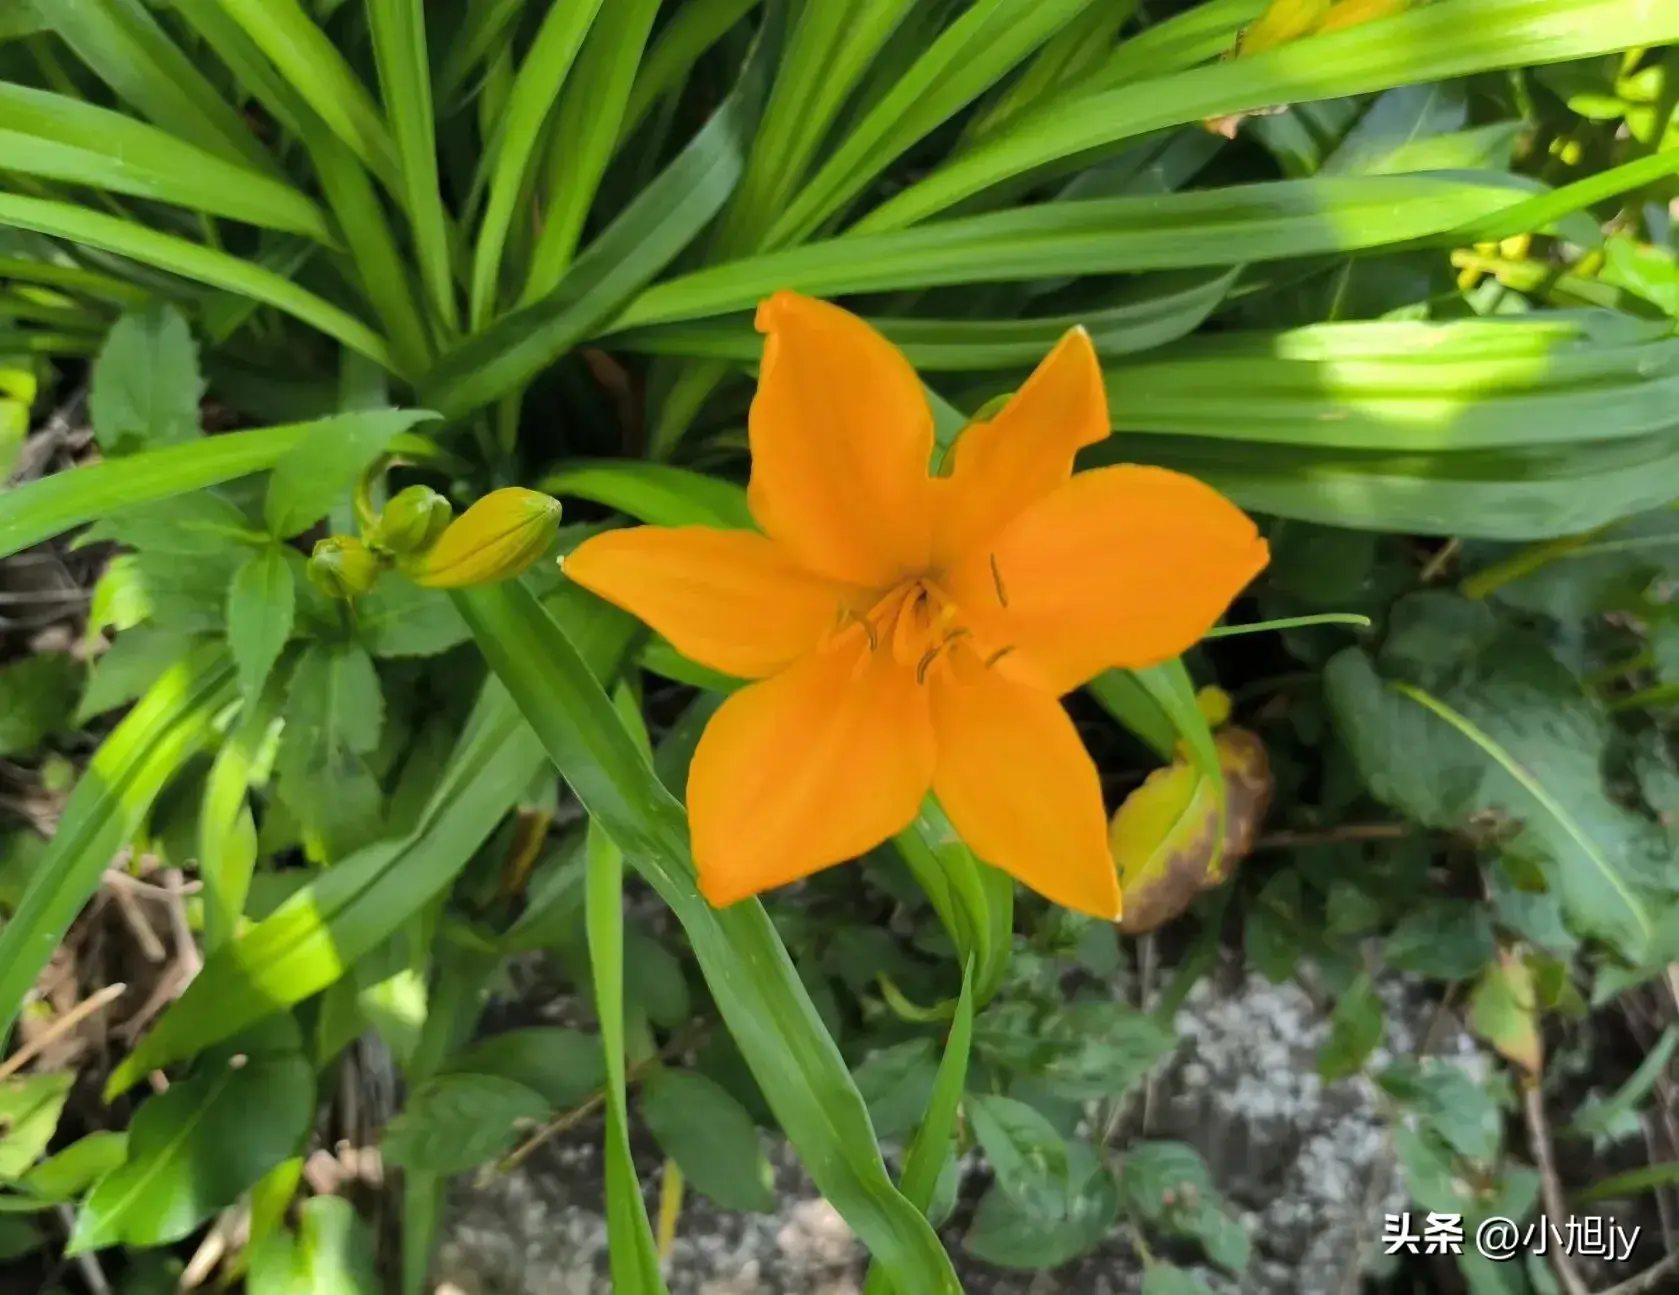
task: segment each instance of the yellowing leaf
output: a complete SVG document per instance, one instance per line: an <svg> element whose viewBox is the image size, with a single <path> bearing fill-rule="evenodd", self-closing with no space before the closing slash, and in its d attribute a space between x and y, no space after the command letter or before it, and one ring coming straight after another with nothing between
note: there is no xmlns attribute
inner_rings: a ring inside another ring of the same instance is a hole
<svg viewBox="0 0 1679 1295"><path fill-rule="evenodd" d="M1242 32L1236 47L1238 56L1257 54L1311 34L1330 15L1333 0L1273 0L1266 10Z"/></svg>
<svg viewBox="0 0 1679 1295"><path fill-rule="evenodd" d="M1340 0L1316 29L1314 34L1323 34L1333 31L1347 29L1368 22L1402 13L1409 7L1409 0Z"/></svg>
<svg viewBox="0 0 1679 1295"><path fill-rule="evenodd" d="M1536 1016L1537 1001L1533 974L1526 962L1517 954L1504 950L1497 961L1488 966L1475 988L1470 1004L1470 1024L1473 1032L1491 1045L1503 1056L1532 1074L1538 1074L1542 1065L1542 1047Z"/></svg>
<svg viewBox="0 0 1679 1295"><path fill-rule="evenodd" d="M1131 935L1152 931L1181 915L1200 893L1225 881L1231 865L1250 851L1267 806L1273 786L1266 750L1257 735L1239 728L1224 728L1214 737L1225 779L1226 843L1221 855L1217 850L1219 788L1185 758L1155 772L1121 804L1112 821L1109 840L1120 874L1125 909L1120 928Z"/></svg>

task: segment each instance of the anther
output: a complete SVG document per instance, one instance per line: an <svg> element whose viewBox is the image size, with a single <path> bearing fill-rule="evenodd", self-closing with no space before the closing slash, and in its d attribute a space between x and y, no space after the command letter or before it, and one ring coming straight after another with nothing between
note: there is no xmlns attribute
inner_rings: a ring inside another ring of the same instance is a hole
<svg viewBox="0 0 1679 1295"><path fill-rule="evenodd" d="M1013 645L1008 645L991 654L983 663L986 668L992 668L999 661L1010 653L1015 650Z"/></svg>
<svg viewBox="0 0 1679 1295"><path fill-rule="evenodd" d="M991 553L989 560L996 594L1000 605L1005 608L1009 607L1009 602L996 555Z"/></svg>
<svg viewBox="0 0 1679 1295"><path fill-rule="evenodd" d="M928 670L943 650L944 645L940 644L928 650L923 656L918 664L916 671L916 684L925 684L926 676Z"/></svg>

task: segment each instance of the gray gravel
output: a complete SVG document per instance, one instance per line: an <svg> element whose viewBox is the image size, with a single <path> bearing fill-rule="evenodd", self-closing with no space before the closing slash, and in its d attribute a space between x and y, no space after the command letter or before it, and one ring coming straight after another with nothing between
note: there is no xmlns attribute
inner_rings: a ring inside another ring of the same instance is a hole
<svg viewBox="0 0 1679 1295"><path fill-rule="evenodd" d="M1315 1059L1328 1026L1303 989L1250 977L1231 986L1202 981L1179 1013L1180 1052L1155 1079L1147 1136L1182 1139L1200 1148L1219 1187L1248 1230L1254 1248L1248 1272L1240 1283L1212 1269L1196 1269L1218 1295L1331 1295L1357 1285L1353 1265L1365 1270L1379 1257L1382 1214L1406 1209L1406 1196L1369 1082L1361 1077L1325 1086L1316 1075ZM530 1159L520 1170L481 1189L464 1179L454 1188L436 1275L462 1295L606 1295L607 1282L600 1130L596 1125ZM723 1211L690 1194L666 1272L672 1295L858 1295L865 1257L836 1212L817 1196L787 1147L770 1147L781 1202L775 1214L748 1216ZM1122 1227L1088 1255L1049 1275L999 1270L966 1257L957 1225L945 1234L969 1295L1048 1295L1059 1290L1099 1295L1133 1295L1141 1289L1141 1265ZM1387 1054L1416 1048L1433 1010L1426 995L1402 981L1382 987L1388 1010ZM1470 1039L1454 1033L1439 1050L1482 1074L1485 1062ZM649 1152L641 1165L653 1209L659 1158ZM970 1200L984 1183L983 1166L970 1164L963 1194Z"/></svg>

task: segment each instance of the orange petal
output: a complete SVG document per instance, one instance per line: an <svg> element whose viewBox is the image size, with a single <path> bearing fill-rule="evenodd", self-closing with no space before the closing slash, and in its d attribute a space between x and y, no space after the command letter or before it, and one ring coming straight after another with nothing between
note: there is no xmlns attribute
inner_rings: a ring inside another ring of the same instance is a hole
<svg viewBox="0 0 1679 1295"><path fill-rule="evenodd" d="M1019 513L1069 480L1076 451L1111 434L1106 395L1100 364L1089 335L1079 327L1068 332L995 418L968 426L955 443L948 487L944 491L935 544L937 565L949 565L991 539Z"/></svg>
<svg viewBox="0 0 1679 1295"><path fill-rule="evenodd" d="M929 679L937 754L933 789L953 825L976 854L1057 904L1107 920L1117 919L1122 908L1118 874L1108 846L1107 821L1097 772L1062 704L1044 691L1014 682L980 664L970 652L953 655L950 670L933 672Z"/></svg>
<svg viewBox="0 0 1679 1295"><path fill-rule="evenodd" d="M647 623L686 657L713 669L745 679L770 675L814 648L822 635L835 626L843 587L806 572L768 538L749 531L647 526L606 532L588 539L563 560L568 577Z"/></svg>
<svg viewBox="0 0 1679 1295"><path fill-rule="evenodd" d="M1015 649L997 664L1006 675L1030 680L1057 694L1072 690L1109 667L1141 668L1177 656L1199 640L1268 561L1268 550L1251 519L1216 491L1191 477L1155 467L1117 466L1082 473L1019 516L984 553L976 553L950 574L948 586L981 640Z"/></svg>
<svg viewBox="0 0 1679 1295"><path fill-rule="evenodd" d="M686 787L694 854L701 892L718 907L788 883L861 854L906 827L918 811L931 780L934 750L925 688L917 686L913 670L896 664L890 651L870 651L859 634L800 660L783 673L732 694L713 716L697 747Z"/></svg>
<svg viewBox="0 0 1679 1295"><path fill-rule="evenodd" d="M782 291L759 306L756 324L767 335L757 392L748 418L752 463L748 500L759 526L809 568L835 579L880 588L926 565L931 524L929 463L933 442L933 421L918 377L901 353L859 318L833 305Z"/></svg>

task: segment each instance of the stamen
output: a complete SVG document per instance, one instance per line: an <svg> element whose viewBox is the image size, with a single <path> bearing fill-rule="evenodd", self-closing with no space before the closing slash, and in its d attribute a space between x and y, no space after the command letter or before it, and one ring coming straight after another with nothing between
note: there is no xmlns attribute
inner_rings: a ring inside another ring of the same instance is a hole
<svg viewBox="0 0 1679 1295"><path fill-rule="evenodd" d="M985 659L984 666L989 669L995 666L997 662L1015 650L1014 645L1008 645L998 650Z"/></svg>
<svg viewBox="0 0 1679 1295"><path fill-rule="evenodd" d="M1005 608L1010 604L1002 578L996 554L990 554L989 559L996 594L1000 605Z"/></svg>
<svg viewBox="0 0 1679 1295"><path fill-rule="evenodd" d="M940 644L928 650L921 659L916 670L916 684L925 684L927 671L935 661L942 651L944 645Z"/></svg>

